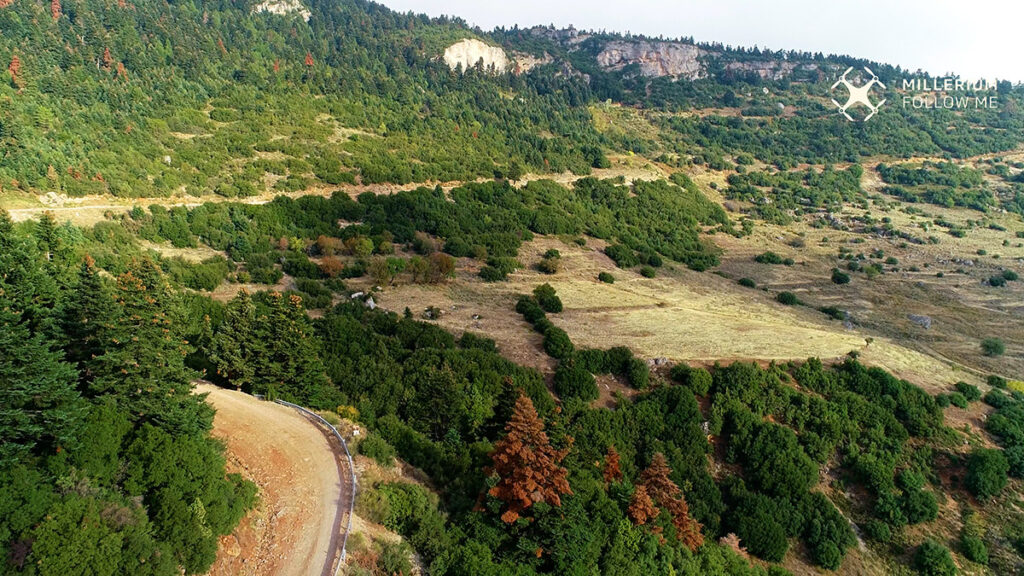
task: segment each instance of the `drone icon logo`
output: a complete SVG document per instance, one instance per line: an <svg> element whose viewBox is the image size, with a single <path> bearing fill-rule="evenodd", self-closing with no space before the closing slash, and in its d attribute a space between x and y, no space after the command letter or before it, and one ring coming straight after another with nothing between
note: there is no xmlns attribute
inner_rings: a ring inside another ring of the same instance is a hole
<svg viewBox="0 0 1024 576"><path fill-rule="evenodd" d="M872 103L869 95L873 87L878 84L883 90L887 88L866 65L864 69L872 78L862 86L856 86L847 79L848 74L853 71L853 67L849 67L831 87L833 91L841 84L848 90L849 96L845 104L841 104L833 98L832 101L849 121L856 121L847 111L857 104L861 104L871 110L862 121L867 121L877 113L886 100L884 99L876 105Z"/></svg>

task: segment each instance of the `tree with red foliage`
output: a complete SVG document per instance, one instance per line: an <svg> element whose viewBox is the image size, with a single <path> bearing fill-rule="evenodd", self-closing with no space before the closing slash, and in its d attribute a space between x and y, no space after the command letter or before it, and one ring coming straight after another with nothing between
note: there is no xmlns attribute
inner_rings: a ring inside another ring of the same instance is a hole
<svg viewBox="0 0 1024 576"><path fill-rule="evenodd" d="M606 483L611 483L620 481L623 476L620 465L620 457L614 445L609 445L605 460L603 472L603 478Z"/></svg>
<svg viewBox="0 0 1024 576"><path fill-rule="evenodd" d="M493 462L492 472L498 476L498 483L488 491L490 495L506 503L506 510L501 517L505 523L514 523L523 511L538 502L545 502L553 506L560 506L562 495L572 494L568 479L568 471L560 465L570 449L558 450L551 446L542 421L538 415L531 400L520 392L509 422L506 426L507 435L497 442L490 456ZM573 439L569 438L570 447Z"/></svg>
<svg viewBox="0 0 1024 576"><path fill-rule="evenodd" d="M0 9L6 8L12 5L14 1L15 0L0 0Z"/></svg>
<svg viewBox="0 0 1024 576"><path fill-rule="evenodd" d="M17 54L14 54L9 65L8 70L11 75L14 82L17 83L21 68L21 63L20 59Z"/></svg>
<svg viewBox="0 0 1024 576"><path fill-rule="evenodd" d="M654 454L650 466L640 474L641 483L652 498L672 516L672 523L681 542L692 551L697 549L703 542L703 536L701 532L701 525L689 515L688 505L679 488L670 478L671 470L664 455L660 452Z"/></svg>
<svg viewBox="0 0 1024 576"><path fill-rule="evenodd" d="M660 511L655 505L648 493L647 489L642 483L635 488L627 513L629 517L636 526L644 525L647 521L655 518L659 515Z"/></svg>
<svg viewBox="0 0 1024 576"><path fill-rule="evenodd" d="M275 60L273 64L273 71L274 73L278 73L280 69L280 62L279 60Z"/></svg>
<svg viewBox="0 0 1024 576"><path fill-rule="evenodd" d="M305 65L308 67L312 67L314 64L314 60L311 53L307 52L305 59Z"/></svg>
<svg viewBox="0 0 1024 576"><path fill-rule="evenodd" d="M106 47L104 51L103 58L103 68L108 71L112 68L113 60L109 47Z"/></svg>
<svg viewBox="0 0 1024 576"><path fill-rule="evenodd" d="M54 21L58 20L60 18L62 10L61 9L61 5L60 0L51 0L51 14Z"/></svg>

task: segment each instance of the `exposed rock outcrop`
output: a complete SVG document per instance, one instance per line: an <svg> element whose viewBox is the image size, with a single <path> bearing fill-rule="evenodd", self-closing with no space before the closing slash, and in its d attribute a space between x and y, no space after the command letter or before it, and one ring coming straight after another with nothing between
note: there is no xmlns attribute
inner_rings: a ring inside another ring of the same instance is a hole
<svg viewBox="0 0 1024 576"><path fill-rule="evenodd" d="M700 79L707 72L700 59L704 54L703 50L692 44L675 42L628 41L614 41L608 43L597 56L597 63L607 70L617 71L633 64L638 64L641 75L647 77L658 77L667 76L692 80Z"/></svg>
<svg viewBox="0 0 1024 576"><path fill-rule="evenodd" d="M463 70L473 67L482 60L484 69L492 69L497 73L503 73L509 69L509 59L502 48L488 45L477 39L464 39L448 47L444 52L443 59L450 68L455 69L461 64Z"/></svg>
<svg viewBox="0 0 1024 576"><path fill-rule="evenodd" d="M311 17L311 12L298 0L264 0L253 7L253 13L268 13L287 16L295 13L308 22Z"/></svg>
<svg viewBox="0 0 1024 576"><path fill-rule="evenodd" d="M793 62L782 60L758 60L754 61L738 62L740 61L731 62L725 65L725 70L729 72L744 74L754 73L762 79L767 80L777 81L790 76L798 69L808 71L813 71L818 69L817 65L808 63L800 64Z"/></svg>

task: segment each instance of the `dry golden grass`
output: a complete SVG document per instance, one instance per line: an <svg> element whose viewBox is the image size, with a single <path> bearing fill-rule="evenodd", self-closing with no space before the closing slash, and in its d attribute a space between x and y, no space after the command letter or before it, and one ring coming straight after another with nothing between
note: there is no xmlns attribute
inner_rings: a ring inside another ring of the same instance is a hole
<svg viewBox="0 0 1024 576"><path fill-rule="evenodd" d="M547 281L557 289L566 310L550 317L554 323L567 331L577 346L606 348L615 345L626 345L645 358L665 357L675 361L707 364L735 360L784 361L810 358L838 359L856 350L867 363L882 366L900 376L935 391L946 389L960 379L972 380L969 375L954 371L950 364L909 348L873 332L859 329L844 330L842 324L810 309L778 305L770 293L742 288L734 282L710 273L663 269L658 278L646 279L633 272L617 269L601 251L597 240L582 248L549 237L537 239L521 249L520 262L529 267L536 263L546 249L557 248L562 254L562 268L556 275L545 275L526 267L511 276L507 283L484 284L463 266L458 279L443 287L405 286L390 287L376 297L379 305L400 312L407 306L417 315L428 306L436 306L445 312L437 323L458 333L469 330L494 338L505 355L527 365L549 370L554 366L540 348L540 339L513 309L516 297ZM610 271L617 279L611 286L597 281L599 271Z"/></svg>

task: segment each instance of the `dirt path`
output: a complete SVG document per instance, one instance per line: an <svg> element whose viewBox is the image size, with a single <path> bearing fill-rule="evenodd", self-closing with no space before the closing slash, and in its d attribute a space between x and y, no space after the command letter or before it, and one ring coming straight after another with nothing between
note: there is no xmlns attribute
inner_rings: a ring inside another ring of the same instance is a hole
<svg viewBox="0 0 1024 576"><path fill-rule="evenodd" d="M260 501L256 509L250 512L233 534L222 538L217 559L209 574L213 576L332 576L335 562L335 553L346 518L347 505L339 507L341 499L351 497L350 487L340 479L350 477L346 462L336 457L337 452L325 433L295 410L236 392L202 384L196 387L197 393L209 393L208 402L217 409L213 434L226 442L229 472L237 472L256 483L260 489Z"/></svg>

